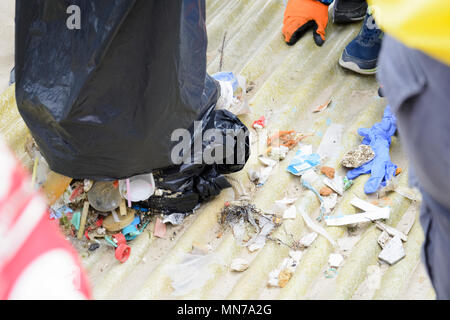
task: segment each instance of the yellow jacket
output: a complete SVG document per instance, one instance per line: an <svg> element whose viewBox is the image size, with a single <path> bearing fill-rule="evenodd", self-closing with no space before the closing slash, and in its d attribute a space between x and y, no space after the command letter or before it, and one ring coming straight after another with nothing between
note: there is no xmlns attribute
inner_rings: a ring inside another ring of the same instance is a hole
<svg viewBox="0 0 450 320"><path fill-rule="evenodd" d="M374 15L376 23L387 33L410 47L418 49L450 66L450 0L368 0L369 4Z"/></svg>

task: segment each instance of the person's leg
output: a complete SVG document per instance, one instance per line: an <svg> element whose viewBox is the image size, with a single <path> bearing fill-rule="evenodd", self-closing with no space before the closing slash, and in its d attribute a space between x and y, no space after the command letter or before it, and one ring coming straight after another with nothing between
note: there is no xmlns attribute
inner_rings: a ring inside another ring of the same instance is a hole
<svg viewBox="0 0 450 320"><path fill-rule="evenodd" d="M425 238L422 254L424 262L437 295L437 299L450 299L450 293L450 151L450 109L448 105L450 98L450 91L448 87L450 80L450 67L437 61L417 50L410 49L387 35L384 40L380 55L379 71L377 76L383 86L383 92L396 115L402 145L408 155L423 196L421 215L421 223L424 230Z"/></svg>
<svg viewBox="0 0 450 320"><path fill-rule="evenodd" d="M380 30L371 14L367 13L360 31L358 35L346 46L339 61L339 63L342 67L361 74L375 74L377 69L377 63L383 35L383 32Z"/></svg>
<svg viewBox="0 0 450 320"><path fill-rule="evenodd" d="M365 16L367 9L367 4L366 0L335 0L333 10L333 22L337 24L351 23L352 22L363 20Z"/></svg>

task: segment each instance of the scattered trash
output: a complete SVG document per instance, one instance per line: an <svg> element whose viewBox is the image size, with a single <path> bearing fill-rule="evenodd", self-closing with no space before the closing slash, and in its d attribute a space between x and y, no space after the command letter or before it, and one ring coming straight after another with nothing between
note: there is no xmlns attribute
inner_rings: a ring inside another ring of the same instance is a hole
<svg viewBox="0 0 450 320"><path fill-rule="evenodd" d="M236 258L238 259L234 259L231 263L230 269L233 271L242 272L248 269L249 266L247 261L246 260L241 258Z"/></svg>
<svg viewBox="0 0 450 320"><path fill-rule="evenodd" d="M94 251L100 247L100 244L98 243L92 243L89 247L89 248L88 250L92 252L93 251Z"/></svg>
<svg viewBox="0 0 450 320"><path fill-rule="evenodd" d="M118 245L115 251L115 255L116 259L123 263L127 261L129 257L131 252L131 248L127 245L125 244L122 244Z"/></svg>
<svg viewBox="0 0 450 320"><path fill-rule="evenodd" d="M344 182L342 177L336 174L334 178L332 179L326 177L323 179L323 183L330 188L340 195L342 196L344 191Z"/></svg>
<svg viewBox="0 0 450 320"><path fill-rule="evenodd" d="M303 211L301 211L301 214L306 224L310 229L323 236L336 248L337 248L337 244L333 238L319 225L313 222L313 220Z"/></svg>
<svg viewBox="0 0 450 320"><path fill-rule="evenodd" d="M391 236L398 236L402 241L406 242L407 240L407 236L403 233L400 231L381 222L377 221L376 222L376 226L381 230L388 233Z"/></svg>
<svg viewBox="0 0 450 320"><path fill-rule="evenodd" d="M286 286L286 285L290 279L292 275L292 272L287 269L283 269L278 276L278 286L282 288Z"/></svg>
<svg viewBox="0 0 450 320"><path fill-rule="evenodd" d="M380 207L379 207L366 201L361 199L361 198L355 196L351 201L350 204L364 211L375 211L385 209Z"/></svg>
<svg viewBox="0 0 450 320"><path fill-rule="evenodd" d="M391 265L395 264L396 263L404 257L405 257L405 253L403 247L402 242L399 236L394 236L385 246L379 255L379 259Z"/></svg>
<svg viewBox="0 0 450 320"><path fill-rule="evenodd" d="M378 244L382 247L380 248L384 248L387 243L390 239L390 238L389 234L385 231L383 231L380 235L377 240Z"/></svg>
<svg viewBox="0 0 450 320"><path fill-rule="evenodd" d="M168 215L164 216L164 218L162 222L165 224L166 223L170 223L173 225L178 225L182 224L186 216L186 214L182 213L175 213Z"/></svg>
<svg viewBox="0 0 450 320"><path fill-rule="evenodd" d="M132 223L134 219L135 215L135 211L132 209L130 210L129 210L126 216L119 216L116 214L112 214L106 217L103 221L103 226L107 231L112 232L116 232L121 230Z"/></svg>
<svg viewBox="0 0 450 320"><path fill-rule="evenodd" d="M302 237L299 242L302 247L306 248L312 245L312 244L317 237L318 234L315 232L311 232Z"/></svg>
<svg viewBox="0 0 450 320"><path fill-rule="evenodd" d="M289 208L284 211L283 215L283 219L295 219L297 211L295 206L290 206Z"/></svg>
<svg viewBox="0 0 450 320"><path fill-rule="evenodd" d="M334 191L330 188L326 186L325 186L321 188L319 192L321 196L328 196L332 194L333 192Z"/></svg>
<svg viewBox="0 0 450 320"><path fill-rule="evenodd" d="M330 267L330 268L324 271L324 274L326 278L331 279L329 278L334 278L337 274L338 273L337 268L333 267Z"/></svg>
<svg viewBox="0 0 450 320"><path fill-rule="evenodd" d="M131 224L122 229L122 233L125 237L126 240L132 240L136 238L141 232L137 227L140 222L140 219L138 215L137 214Z"/></svg>
<svg viewBox="0 0 450 320"><path fill-rule="evenodd" d="M287 171L297 176L301 175L308 170L317 166L320 164L320 156L316 153L312 153L312 145L306 145L301 147L300 147L291 162L287 168Z"/></svg>
<svg viewBox="0 0 450 320"><path fill-rule="evenodd" d="M396 117L391 112L389 104L385 109L382 121L374 124L371 128L362 128L358 129L358 133L363 137L362 144L369 145L375 154L373 160L347 172L347 176L349 179L353 179L363 174L371 174L364 186L364 191L367 195L375 192L381 187L386 186L387 181L393 177L396 170L397 166L393 164L390 158L389 150L391 142L391 136L396 132Z"/></svg>
<svg viewBox="0 0 450 320"><path fill-rule="evenodd" d="M118 208L122 199L119 190L115 188L113 182L101 181L96 181L91 188L87 194L88 200L90 204L95 210L103 212L109 212Z"/></svg>
<svg viewBox="0 0 450 320"><path fill-rule="evenodd" d="M261 116L260 118L256 120L252 123L252 127L255 129L261 129L265 127L265 122L266 120L264 116Z"/></svg>
<svg viewBox="0 0 450 320"><path fill-rule="evenodd" d="M262 156L261 156L257 158L259 159L259 160L265 167L259 168L261 167L253 168L249 169L248 171L249 177L252 182L256 182L258 185L262 185L266 182L269 177L271 172L278 162L272 159L267 158Z"/></svg>
<svg viewBox="0 0 450 320"><path fill-rule="evenodd" d="M89 202L87 201L84 202L82 213L81 216L80 226L78 230L77 238L80 239L82 239L83 233L84 235L85 226L87 218L89 207Z"/></svg>
<svg viewBox="0 0 450 320"><path fill-rule="evenodd" d="M350 151L345 154L341 162L342 166L349 168L356 168L372 160L375 156L375 154L372 149L369 145L362 144L357 147L357 148Z"/></svg>
<svg viewBox="0 0 450 320"><path fill-rule="evenodd" d="M271 271L269 275L268 285L274 287L281 287L281 288L285 287L295 271L301 258L303 254L302 251L294 250L290 250L289 257L284 259L277 268Z"/></svg>
<svg viewBox="0 0 450 320"><path fill-rule="evenodd" d="M321 209L321 213L322 211L324 215L329 215L337 204L337 199L338 197L336 193L333 193L330 195L322 198Z"/></svg>
<svg viewBox="0 0 450 320"><path fill-rule="evenodd" d="M162 222L160 218L156 218L156 220L154 228L154 235L155 237L164 238L166 233L166 225Z"/></svg>
<svg viewBox="0 0 450 320"><path fill-rule="evenodd" d="M270 137L268 137L267 142L268 149L267 150L267 154L270 154L273 147L282 147L282 146L286 147L290 149L294 148L300 141L309 136L310 135L303 135L293 130L288 130L290 131L278 131Z"/></svg>
<svg viewBox="0 0 450 320"><path fill-rule="evenodd" d="M290 149L288 147L281 145L283 146L277 147L271 147L270 152L269 150L268 154L272 159L279 161L284 160L286 156Z"/></svg>
<svg viewBox="0 0 450 320"><path fill-rule="evenodd" d="M119 190L122 197L133 202L137 202L147 200L150 196L154 194L155 190L155 183L154 179L153 174L149 173L151 174L146 174L134 176L128 179L122 180L119 181ZM133 191L130 195L130 199L128 199L128 195L127 190L129 189ZM129 179L129 187L127 184ZM131 207L130 203L128 207Z"/></svg>
<svg viewBox="0 0 450 320"><path fill-rule="evenodd" d="M343 187L344 191L348 190L353 184L353 180L349 180L346 176L343 179L343 185L344 185Z"/></svg>
<svg viewBox="0 0 450 320"><path fill-rule="evenodd" d="M263 219L259 219L259 222L260 232L255 235L248 241L247 245L249 252L253 252L262 248L263 248L266 242L267 237L272 231L275 227L274 223L270 219L266 218L261 218Z"/></svg>
<svg viewBox="0 0 450 320"><path fill-rule="evenodd" d="M294 205L293 207L293 203L297 200L295 198L291 199L287 198L284 198L280 200L276 200L274 204L274 210L277 212L283 213L283 219L295 219L296 217L296 209Z"/></svg>
<svg viewBox="0 0 450 320"><path fill-rule="evenodd" d="M215 79L219 82L220 86L220 96L216 104L216 109L225 109L231 112L236 115L246 114L250 112L249 106L247 102L246 91L246 79L242 76L239 75L235 76L233 72L228 72L222 71L210 76Z"/></svg>
<svg viewBox="0 0 450 320"><path fill-rule="evenodd" d="M88 179L84 179L83 184L83 189L85 193L86 191L86 193L91 189L93 185L93 181Z"/></svg>
<svg viewBox="0 0 450 320"><path fill-rule="evenodd" d="M335 173L335 169L327 166L322 166L320 171L321 173L326 175L329 179L334 179Z"/></svg>
<svg viewBox="0 0 450 320"><path fill-rule="evenodd" d="M81 216L81 212L79 211L77 211L73 213L71 221L70 221L73 226L74 226L76 230L79 230L80 226Z"/></svg>
<svg viewBox="0 0 450 320"><path fill-rule="evenodd" d="M337 267L339 267L341 263L344 259L342 255L338 253L333 253L331 254L330 254L328 262L331 267L339 268Z"/></svg>
<svg viewBox="0 0 450 320"><path fill-rule="evenodd" d="M380 210L374 211L368 211L361 213L354 214L341 216L329 216L325 218L327 226L341 226L354 224L359 223L368 222L381 219L389 219L390 209L388 208L381 208Z"/></svg>
<svg viewBox="0 0 450 320"><path fill-rule="evenodd" d="M411 208L413 209L407 210L400 220L396 226L397 230L401 232L407 236L415 222L416 216L416 212L415 208Z"/></svg>
<svg viewBox="0 0 450 320"><path fill-rule="evenodd" d="M221 218L221 224L228 223L231 227L233 231L233 235L240 245L247 246L249 251L253 252L264 247L267 238L275 227L272 216L264 213L253 205L250 204L246 201L234 201L222 209ZM251 236L250 240L246 241L248 239L247 230L245 225L245 221L249 222L253 227L253 236Z"/></svg>
<svg viewBox="0 0 450 320"><path fill-rule="evenodd" d="M329 159L336 158L340 155L341 142L344 126L340 124L330 124L326 131L316 152L320 157L321 161L324 162L324 159Z"/></svg>
<svg viewBox="0 0 450 320"><path fill-rule="evenodd" d="M314 108L313 113L320 112L324 110L329 106L332 101L331 99L329 100L325 103Z"/></svg>

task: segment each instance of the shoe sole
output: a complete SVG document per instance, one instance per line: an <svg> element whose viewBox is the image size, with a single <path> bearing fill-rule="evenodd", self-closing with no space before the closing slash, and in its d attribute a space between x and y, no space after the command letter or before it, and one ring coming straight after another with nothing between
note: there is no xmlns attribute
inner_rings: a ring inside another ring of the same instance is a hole
<svg viewBox="0 0 450 320"><path fill-rule="evenodd" d="M336 21L334 14L333 15L333 23L338 24L343 24L355 22L364 20L365 16L366 15L364 15L360 17L349 18L347 17L339 17Z"/></svg>
<svg viewBox="0 0 450 320"><path fill-rule="evenodd" d="M365 75L372 75L376 73L377 69L377 67L376 67L372 69L362 69L355 63L351 61L343 61L341 57L339 60L339 63L343 68L348 69L357 73Z"/></svg>

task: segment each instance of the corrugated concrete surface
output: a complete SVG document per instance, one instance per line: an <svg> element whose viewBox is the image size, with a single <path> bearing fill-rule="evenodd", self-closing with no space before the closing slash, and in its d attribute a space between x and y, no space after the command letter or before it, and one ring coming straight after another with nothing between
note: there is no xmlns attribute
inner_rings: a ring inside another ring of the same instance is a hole
<svg viewBox="0 0 450 320"><path fill-rule="evenodd" d="M420 260L420 247L423 241L423 233L417 218L404 246L406 257L393 266L379 265L377 257L381 250L376 240L382 231L369 223L350 229L343 227L324 227L339 244L349 248L344 261L333 278L326 278L324 273L328 268L328 257L336 249L320 234L311 247L306 249L293 276L284 288L274 288L267 285L270 273L289 255L289 247L274 241L267 241L265 247L253 253L238 245L229 229L222 230L218 221L225 201L233 200L245 190L251 197L251 203L262 209L270 208L275 200L281 199L285 196L298 198L295 205L313 218L319 216L319 201L313 193L301 187L300 179L288 173L286 168L295 153L295 149L275 167L264 186L256 187L248 178L247 169L258 163L259 150L254 142L251 156L244 170L229 177L235 188L224 190L215 200L204 204L180 226L169 226L165 240L152 236L153 222L138 238L131 242L132 254L127 263L121 264L115 259L112 248L104 246L82 259L97 298L140 299L434 299L434 294ZM208 60L208 72L213 73L219 71L222 44L225 37L221 69L242 74L255 87L249 92L250 114L240 117L247 126L262 115L266 117L268 130L293 130L313 135L302 142L316 150L328 128L336 124L344 126L338 149L324 163L336 168L342 176L346 172L339 164L343 154L361 142L356 129L370 126L381 119L386 102L377 95L378 87L374 77L362 76L342 70L337 63L344 46L359 32L360 23L344 26L337 26L330 22L327 28L327 39L322 47L316 47L309 32L293 47L284 44L281 32L284 4L282 0L207 0ZM16 110L14 96L14 87L10 87L0 98L0 131L25 165L30 166L30 160L23 150L25 138L29 135ZM197 276L195 286L180 295L174 295L172 280L174 273L183 273L180 264L194 246L206 249L209 254L200 262L197 275L186 271L186 278ZM411 210L418 214L418 204L394 192L379 204L391 206L391 217L385 223L395 227L406 211ZM299 212L296 219L283 221L271 236L288 243L310 232ZM366 197L362 187L369 176L360 176L339 201L334 211L352 215L356 211L349 201L356 195L364 199L376 200L376 196ZM404 170L400 176L401 184L406 186L408 162L401 149L400 141L394 136L391 148L392 161ZM236 258L245 258L251 266L244 272L230 272L230 262ZM321 113L312 113L312 108L332 98L331 106ZM257 134L251 128L253 141Z"/></svg>

